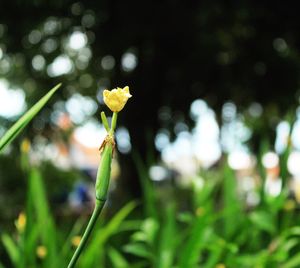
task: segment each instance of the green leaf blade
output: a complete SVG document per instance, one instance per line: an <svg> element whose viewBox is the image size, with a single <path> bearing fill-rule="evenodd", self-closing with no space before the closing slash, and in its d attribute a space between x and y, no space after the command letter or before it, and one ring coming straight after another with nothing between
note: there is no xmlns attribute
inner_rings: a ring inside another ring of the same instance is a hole
<svg viewBox="0 0 300 268"><path fill-rule="evenodd" d="M7 234L2 234L2 238L1 236L2 242L3 244L10 258L10 259L15 266L17 266L19 262L20 257L20 253L17 246L11 237Z"/></svg>
<svg viewBox="0 0 300 268"><path fill-rule="evenodd" d="M61 87L61 83L52 88L52 89L45 95L33 106L8 130L0 140L0 152L17 137L20 133L28 124L38 113L45 105L55 92Z"/></svg>

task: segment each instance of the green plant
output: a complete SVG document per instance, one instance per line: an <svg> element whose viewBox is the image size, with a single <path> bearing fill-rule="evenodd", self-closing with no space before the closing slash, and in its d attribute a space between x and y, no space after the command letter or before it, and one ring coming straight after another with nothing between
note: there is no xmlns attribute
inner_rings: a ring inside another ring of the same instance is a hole
<svg viewBox="0 0 300 268"><path fill-rule="evenodd" d="M84 221L80 219L76 222L68 234L61 233L50 210L42 175L37 168L28 167L28 186L26 208L24 212L20 214L19 219L16 221L17 225L17 233L12 235L4 232L1 236L2 242L14 267L19 268L31 267L35 268L40 267L66 267L68 263L68 259L73 252L72 241L80 232L83 226ZM131 213L136 206L136 202L130 202L122 208L105 224L98 226L97 231L91 239L89 244L86 248L78 267L94 267L100 262L104 262L104 257L107 253L104 247L112 236L122 231L120 227L125 221L126 217Z"/></svg>
<svg viewBox="0 0 300 268"><path fill-rule="evenodd" d="M111 172L111 165L113 154L115 147L114 134L116 126L118 112L122 110L127 101L131 96L129 92L129 86L124 88L119 88L111 90L113 91L104 90L103 94L105 103L113 112L111 126L109 127L107 119L104 112L101 113L102 122L105 127L107 131L107 135L100 148L101 154L101 159L98 170L97 175L95 190L95 208L77 249L72 257L68 266L68 268L74 267L90 235L101 212L106 201L110 178Z"/></svg>
<svg viewBox="0 0 300 268"><path fill-rule="evenodd" d="M27 254L37 236L38 229L44 227L44 224L28 234L29 230L23 230L24 226L19 228L19 237L18 246L8 234L2 234L2 241L6 248L12 262L14 263L15 267L25 267L26 258L30 258L31 254ZM47 239L49 234L50 238L54 232L52 225L52 221L48 214L49 211L44 198L43 191L40 184L39 174L37 170L33 170L30 174L30 180L29 189L30 193L28 196L28 204L33 204L39 206L39 218L44 219L49 219L46 224L49 225L49 232L44 234L43 239L46 244L49 244L49 249L53 249L52 243L54 239ZM0 152L16 138L31 120L35 117L61 85L59 84L53 88L43 97L29 110L8 130L0 140ZM28 211L27 221L31 221L30 215L32 214ZM39 200L38 204L34 201L37 199L32 200L36 195ZM25 239L25 236L29 236L31 239ZM21 224L24 224L24 219ZM49 251L52 255L52 250Z"/></svg>
<svg viewBox="0 0 300 268"><path fill-rule="evenodd" d="M19 218L16 222L17 230L17 239L6 233L1 234L1 239L4 246L14 267L20 268L27 267L61 267L66 266L66 260L71 250L69 246L74 233L78 232L78 225L76 223L60 253L60 244L56 226L47 201L46 193L41 173L37 168L33 167L29 164L27 146L22 146L22 167L29 177L26 207L26 212L20 214ZM123 89L118 89L118 96L111 96L106 101L109 107L115 108L119 109L114 112L110 129L105 114L101 113L102 121L108 132L107 136L100 149L102 150L102 157L97 176L96 191L96 204L94 212L77 249L68 266L73 268L88 238L105 203L110 177L110 167L115 144L114 139L114 131L116 127L117 114L121 105L121 110L130 96L128 88ZM110 236L116 233L117 229L127 216L136 206L135 202L130 202L113 217L107 226L100 228L101 233L97 232L89 247L87 249L82 261L84 267L92 265L93 256L100 246L104 245ZM18 136L23 129L34 117L42 108L61 85L57 85L37 103L7 131L0 141L0 151ZM121 257L117 250L110 248L110 256L119 256L119 261L114 261L116 265L120 264Z"/></svg>
<svg viewBox="0 0 300 268"><path fill-rule="evenodd" d="M262 188L263 184L257 189L261 201L257 207L248 208L237 193L237 179L233 170L224 162L218 170L210 171L202 171L200 175L204 181L203 187L197 187L197 182L187 191L165 185L156 187L149 177L148 169L136 154L135 159L143 191L144 205L144 219L139 229L131 235L130 242L123 247L124 252L134 256L142 263L140 267L156 267L160 268L169 267L188 268L203 267L207 268L222 267L299 267L300 263L299 251L300 247L299 230L298 226L300 218L296 209L295 201L288 199L287 185L279 196L275 197L266 196ZM165 192L163 196L157 195L161 191ZM162 187L166 189L158 189Z"/></svg>

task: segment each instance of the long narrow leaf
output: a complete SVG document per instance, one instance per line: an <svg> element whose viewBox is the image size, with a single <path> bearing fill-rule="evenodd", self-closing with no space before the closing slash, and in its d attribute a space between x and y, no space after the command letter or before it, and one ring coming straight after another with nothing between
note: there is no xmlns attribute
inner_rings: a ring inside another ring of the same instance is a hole
<svg viewBox="0 0 300 268"><path fill-rule="evenodd" d="M32 169L31 173L29 177L30 181L30 193L34 198L35 202L33 204L34 211L36 218L35 226L38 230L40 234L40 238L43 246L47 247L47 256L44 260L48 267L59 267L56 265L60 260L57 253L57 240L54 220L50 210L49 204L47 198L45 186L43 181L42 176L38 169Z"/></svg>
<svg viewBox="0 0 300 268"><path fill-rule="evenodd" d="M280 267L287 268L295 268L300 266L300 254L296 254L295 256L291 258L283 265Z"/></svg>
<svg viewBox="0 0 300 268"><path fill-rule="evenodd" d="M140 155L135 151L131 154L133 155L133 160L136 166L139 177L140 182L141 184L143 195L143 201L145 212L147 217L152 217L150 218L158 219L158 216L156 206L155 208L156 198L154 188L149 177L147 168L145 164L142 160Z"/></svg>
<svg viewBox="0 0 300 268"><path fill-rule="evenodd" d="M122 255L122 254L115 249L111 247L109 248L108 249L108 254L112 263L114 268L126 268L130 267L129 263L126 260Z"/></svg>
<svg viewBox="0 0 300 268"><path fill-rule="evenodd" d="M29 110L8 130L0 140L0 152L10 143L16 138L25 127L37 114L45 105L48 101L61 85L60 83L53 88L43 97Z"/></svg>
<svg viewBox="0 0 300 268"><path fill-rule="evenodd" d="M165 268L172 267L173 261L175 254L175 238L181 234L177 233L176 232L176 215L175 204L172 204L166 208L164 220L162 224L161 229L159 240L159 251L157 261L157 267L160 268Z"/></svg>
<svg viewBox="0 0 300 268"><path fill-rule="evenodd" d="M19 260L20 256L20 253L17 246L13 240L9 235L5 234L3 234L2 237L2 242L13 264L17 267L18 265Z"/></svg>
<svg viewBox="0 0 300 268"><path fill-rule="evenodd" d="M191 227L190 226L190 231L188 239L185 244L182 250L179 254L179 261L178 268L190 268L197 267L197 264L204 246L206 238L205 233L208 229L207 228L207 220L206 216L197 216L194 220L194 221Z"/></svg>

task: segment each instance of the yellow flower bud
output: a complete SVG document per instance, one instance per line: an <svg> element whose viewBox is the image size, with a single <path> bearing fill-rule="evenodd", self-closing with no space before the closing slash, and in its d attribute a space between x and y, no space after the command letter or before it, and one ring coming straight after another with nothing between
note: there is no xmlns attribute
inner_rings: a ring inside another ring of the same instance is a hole
<svg viewBox="0 0 300 268"><path fill-rule="evenodd" d="M46 257L47 253L47 248L44 246L41 245L37 247L36 252L37 256L41 259L44 259Z"/></svg>
<svg viewBox="0 0 300 268"><path fill-rule="evenodd" d="M104 90L103 92L103 96L105 104L108 106L110 110L114 112L118 112L122 110L124 107L128 99L132 96L129 91L129 87L127 86L125 86L127 87L114 89L110 91L108 90Z"/></svg>
<svg viewBox="0 0 300 268"><path fill-rule="evenodd" d="M25 229L26 223L26 216L22 211L19 215L19 216L15 223L17 229L19 233L23 233Z"/></svg>
<svg viewBox="0 0 300 268"><path fill-rule="evenodd" d="M72 245L76 247L78 247L82 238L80 237L82 236L74 236L71 241Z"/></svg>
<svg viewBox="0 0 300 268"><path fill-rule="evenodd" d="M29 140L28 139L24 139L21 144L21 151L24 153L28 153L30 149L31 145Z"/></svg>

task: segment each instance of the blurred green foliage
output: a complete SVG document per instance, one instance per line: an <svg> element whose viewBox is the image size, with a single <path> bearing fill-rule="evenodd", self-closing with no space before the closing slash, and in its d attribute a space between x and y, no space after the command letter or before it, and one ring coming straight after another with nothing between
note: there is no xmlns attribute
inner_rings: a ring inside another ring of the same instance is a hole
<svg viewBox="0 0 300 268"><path fill-rule="evenodd" d="M136 202L130 202L122 208L113 216L106 217L99 222L95 232L92 236L85 251L80 259L78 267L150 267L161 268L176 267L181 268L192 267L216 267L222 264L226 267L299 267L300 263L299 251L300 243L300 232L298 207L294 200L289 198L286 186L278 197L265 196L259 188L261 202L255 207L247 207L237 194L237 177L224 161L217 170L203 171L201 175L205 181L203 187L192 186L185 190L175 187L170 183L159 185L153 184L148 176L148 168L139 157L135 156L137 166L143 191L143 201L136 209ZM67 232L56 225L48 203L43 179L38 169L28 167L27 172L28 179L26 209L26 224L23 231L19 229L10 233L2 232L2 244L10 261L5 261L4 267L64 267L73 251L72 240L79 234L87 219L79 218ZM36 249L41 246L47 251L46 256L38 257Z"/></svg>

